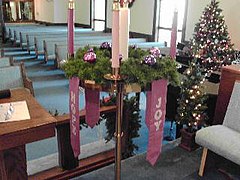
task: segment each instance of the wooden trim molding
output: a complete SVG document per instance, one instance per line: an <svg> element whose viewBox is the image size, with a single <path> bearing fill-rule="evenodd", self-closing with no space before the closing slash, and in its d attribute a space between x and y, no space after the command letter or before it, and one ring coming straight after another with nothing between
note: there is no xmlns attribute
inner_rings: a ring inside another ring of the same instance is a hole
<svg viewBox="0 0 240 180"><path fill-rule="evenodd" d="M87 158L80 160L78 165L75 169L69 170L63 170L63 169L59 167L55 167L51 169L45 171L28 177L29 180L37 180L35 179L42 180L55 180L53 179L64 180L69 179L92 171L111 164L114 163L115 158L114 157L114 149L108 151L106 151Z"/></svg>
<svg viewBox="0 0 240 180"><path fill-rule="evenodd" d="M42 21L35 20L35 23L47 25L45 26L67 26L67 23L54 23L50 22ZM75 27L90 28L91 28L91 26L86 24L75 23Z"/></svg>

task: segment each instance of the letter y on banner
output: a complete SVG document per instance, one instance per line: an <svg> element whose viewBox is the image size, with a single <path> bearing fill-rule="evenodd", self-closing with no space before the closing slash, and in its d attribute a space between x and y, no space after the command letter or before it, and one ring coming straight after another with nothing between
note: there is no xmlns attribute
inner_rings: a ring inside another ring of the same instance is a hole
<svg viewBox="0 0 240 180"><path fill-rule="evenodd" d="M146 115L147 115L146 119L146 123L149 130L148 146L147 151L147 155L146 159L152 164L150 165L155 165L156 162L161 152L162 143L163 135L163 131L165 118L166 106L167 85L167 80L164 79L158 80L152 82L152 91L146 92L148 93L147 98L151 98L147 100Z"/></svg>
<svg viewBox="0 0 240 180"><path fill-rule="evenodd" d="M69 81L69 101L70 119L70 130L71 144L74 154L75 158L77 158L79 156L80 152L80 146L79 121L79 78L77 77L72 77Z"/></svg>

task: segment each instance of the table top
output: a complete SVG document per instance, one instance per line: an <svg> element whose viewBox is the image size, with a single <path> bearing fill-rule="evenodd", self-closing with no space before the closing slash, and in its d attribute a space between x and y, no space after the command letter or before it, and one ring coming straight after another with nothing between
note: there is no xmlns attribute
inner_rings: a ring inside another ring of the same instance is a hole
<svg viewBox="0 0 240 180"><path fill-rule="evenodd" d="M26 100L27 104L29 110L30 118L29 120L25 120L12 122L8 122L0 123L0 150L5 149L39 140L54 136L55 135L54 130L56 123L56 119L47 112L36 100L30 93L27 89L23 88L11 90L11 97L9 98L0 99L0 104L5 103ZM13 142L8 142L12 140Z"/></svg>
<svg viewBox="0 0 240 180"><path fill-rule="evenodd" d="M239 74L240 74L240 65L237 65L233 64L231 65L222 67L222 71L228 71L232 73Z"/></svg>

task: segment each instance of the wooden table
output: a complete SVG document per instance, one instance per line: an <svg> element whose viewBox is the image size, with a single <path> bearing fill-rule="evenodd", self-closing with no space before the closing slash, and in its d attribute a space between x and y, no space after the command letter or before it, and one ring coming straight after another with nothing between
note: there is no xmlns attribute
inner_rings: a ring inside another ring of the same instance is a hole
<svg viewBox="0 0 240 180"><path fill-rule="evenodd" d="M21 121L0 123L0 180L11 180L20 179L22 180L27 179L27 172L26 157L25 144L55 136L55 128L56 122L55 118L50 115L35 99L26 89L17 89L15 90L11 90L11 98L0 99L0 104L3 103L18 101L26 100L28 107L31 119Z"/></svg>

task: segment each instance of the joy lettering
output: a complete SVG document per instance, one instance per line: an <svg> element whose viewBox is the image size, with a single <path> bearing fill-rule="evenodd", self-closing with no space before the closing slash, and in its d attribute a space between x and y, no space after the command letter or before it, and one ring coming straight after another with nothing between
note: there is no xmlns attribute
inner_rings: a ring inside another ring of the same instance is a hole
<svg viewBox="0 0 240 180"><path fill-rule="evenodd" d="M154 120L155 120L154 124L156 128L156 130L157 132L160 128L161 122L162 112L160 108L161 108L162 102L162 98L160 98L162 97L158 98L158 102L155 107L156 107L156 111L154 115Z"/></svg>

